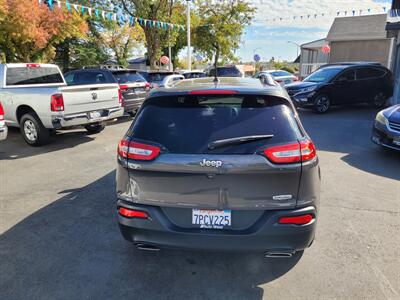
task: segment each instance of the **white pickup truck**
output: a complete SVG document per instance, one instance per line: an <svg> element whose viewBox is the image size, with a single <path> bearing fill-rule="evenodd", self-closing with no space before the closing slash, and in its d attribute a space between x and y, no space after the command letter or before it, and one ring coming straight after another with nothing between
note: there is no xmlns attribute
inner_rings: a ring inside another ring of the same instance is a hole
<svg viewBox="0 0 400 300"><path fill-rule="evenodd" d="M50 130L82 126L90 133L99 133L105 128L105 121L119 117L123 115L122 96L118 84L102 84L99 79L99 84L72 86L68 87L58 66L50 64L17 63L19 64L0 64L0 98L3 105L5 122L10 127L19 127L24 139L29 145L38 146L45 144L49 138Z"/></svg>

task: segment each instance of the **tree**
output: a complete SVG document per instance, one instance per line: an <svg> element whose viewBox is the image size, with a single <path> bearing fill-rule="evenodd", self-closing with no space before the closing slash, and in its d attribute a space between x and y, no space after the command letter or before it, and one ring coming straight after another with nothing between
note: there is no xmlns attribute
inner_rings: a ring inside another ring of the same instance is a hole
<svg viewBox="0 0 400 300"><path fill-rule="evenodd" d="M182 16L180 7L183 7L180 2L173 2L173 0L122 0L113 2L117 5L122 5L123 10L130 15L134 17L139 17L150 20L157 20L165 22L171 22L175 19ZM167 30L158 28L153 26L151 27L143 25L142 26L145 36L148 60L152 69L156 68L156 63L162 55L162 48L167 47L169 41L172 47L176 43L177 31L175 30Z"/></svg>
<svg viewBox="0 0 400 300"><path fill-rule="evenodd" d="M0 17L0 52L2 52L6 62L30 62L51 60L55 55L55 46L67 38L74 37L84 37L87 30L87 23L82 17L75 13L62 12L58 7L54 7L52 12L46 4L40 4L35 0L27 0L23 1L15 0L11 0L3 1L1 7L4 17Z"/></svg>
<svg viewBox="0 0 400 300"><path fill-rule="evenodd" d="M139 25L131 26L128 24L121 26L114 22L108 22L104 30L101 34L101 43L103 46L111 51L117 61L118 64L126 67L129 63L127 61L131 54L134 49L139 47L140 43L144 41L144 34L143 30Z"/></svg>
<svg viewBox="0 0 400 300"><path fill-rule="evenodd" d="M195 49L206 56L210 59L214 58L214 65L218 64L220 58L224 61L231 60L235 61L234 51L239 48L242 36L245 26L250 24L256 10L245 0L229 0L218 2L211 4L210 0L196 0L196 6L198 15L203 24L195 28L193 43Z"/></svg>

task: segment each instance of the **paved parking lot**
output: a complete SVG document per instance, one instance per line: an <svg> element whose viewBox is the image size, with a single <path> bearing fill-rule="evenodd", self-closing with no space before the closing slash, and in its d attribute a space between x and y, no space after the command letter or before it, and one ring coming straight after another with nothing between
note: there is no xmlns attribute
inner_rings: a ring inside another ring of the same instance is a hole
<svg viewBox="0 0 400 300"><path fill-rule="evenodd" d="M318 231L314 245L302 254L290 259L264 259L258 255L244 254L205 253L166 250L155 253L137 251L121 237L116 223L114 186L117 144L130 123L127 119L107 127L103 133L95 136L86 135L84 129L61 133L53 138L53 143L43 148L29 148L23 141L17 130L10 130L9 139L0 145L0 299L111 299L115 298L136 299L388 299L400 299L400 154L382 149L372 144L369 139L372 121L376 112L365 106L343 109L335 109L327 115L315 115L308 111L301 111L303 123L316 144L319 152L323 177Z"/></svg>

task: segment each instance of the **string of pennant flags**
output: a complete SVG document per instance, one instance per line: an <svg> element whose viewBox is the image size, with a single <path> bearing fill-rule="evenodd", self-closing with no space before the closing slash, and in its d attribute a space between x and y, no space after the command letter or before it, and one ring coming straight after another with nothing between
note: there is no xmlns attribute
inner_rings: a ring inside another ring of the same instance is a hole
<svg viewBox="0 0 400 300"><path fill-rule="evenodd" d="M312 13L308 13L303 15L287 16L269 18L265 19L266 18L258 19L260 20L272 22L291 21L297 21L312 20L320 17L333 16L340 17L353 16L357 16L366 15L374 13L387 13L387 9L384 5L380 8L356 9L337 11L332 12Z"/></svg>
<svg viewBox="0 0 400 300"><path fill-rule="evenodd" d="M144 27L166 29L175 29L185 31L185 26L180 24L176 24L157 20L151 20L132 16L127 14L121 13L117 13L112 11L104 10L78 4L72 3L68 1L48 0L38 0L38 4L47 4L51 11L56 7L60 9L64 7L70 12L74 11L73 10L82 15L88 14L89 17L95 17L98 19L108 20L117 22L121 25L128 23L131 25L137 24L137 23Z"/></svg>

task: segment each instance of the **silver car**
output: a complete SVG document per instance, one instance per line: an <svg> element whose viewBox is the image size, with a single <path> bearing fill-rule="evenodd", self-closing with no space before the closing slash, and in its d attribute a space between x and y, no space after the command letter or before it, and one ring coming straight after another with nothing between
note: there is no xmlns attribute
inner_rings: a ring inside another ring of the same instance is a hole
<svg viewBox="0 0 400 300"><path fill-rule="evenodd" d="M0 101L0 141L3 140L4 140L8 137L7 136L8 129L5 123L4 112L3 106L2 105Z"/></svg>
<svg viewBox="0 0 400 300"><path fill-rule="evenodd" d="M299 81L298 77L289 72L288 72L284 70L265 70L267 71L262 71L257 75L259 76L263 74L270 74L274 79L274 80L282 86L284 86L291 83Z"/></svg>
<svg viewBox="0 0 400 300"><path fill-rule="evenodd" d="M234 78L222 78L216 83L212 77L177 82L172 88L154 90L145 101L132 125L118 145L117 188L117 208L120 227L123 236L141 249L156 250L163 247L236 251L259 251L270 257L288 257L310 246L314 238L317 219L320 183L320 174L315 146L304 130L288 95L280 86L275 84L267 85L256 79Z"/></svg>

